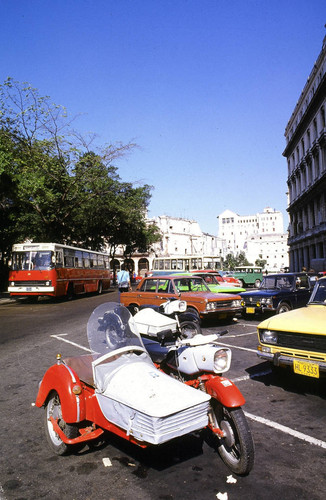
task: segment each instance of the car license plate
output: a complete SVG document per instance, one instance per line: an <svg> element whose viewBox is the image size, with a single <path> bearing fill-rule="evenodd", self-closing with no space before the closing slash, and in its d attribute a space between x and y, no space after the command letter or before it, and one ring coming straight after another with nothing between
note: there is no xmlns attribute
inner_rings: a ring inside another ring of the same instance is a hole
<svg viewBox="0 0 326 500"><path fill-rule="evenodd" d="M319 365L315 363L306 362L304 361L300 361L294 360L293 363L294 372L298 374L304 375L312 377L319 378Z"/></svg>
<svg viewBox="0 0 326 500"><path fill-rule="evenodd" d="M255 308L253 307L246 307L246 313L249 314L254 314L255 312Z"/></svg>

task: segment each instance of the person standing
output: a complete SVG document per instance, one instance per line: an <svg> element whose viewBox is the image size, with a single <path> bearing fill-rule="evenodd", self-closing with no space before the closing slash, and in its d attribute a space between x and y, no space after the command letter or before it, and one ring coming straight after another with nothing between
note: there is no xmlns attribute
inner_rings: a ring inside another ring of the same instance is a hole
<svg viewBox="0 0 326 500"><path fill-rule="evenodd" d="M130 276L129 271L125 270L125 266L126 265L122 264L120 269L117 274L117 280L119 292L119 301L120 299L120 294L126 292L128 292L131 287L130 282Z"/></svg>

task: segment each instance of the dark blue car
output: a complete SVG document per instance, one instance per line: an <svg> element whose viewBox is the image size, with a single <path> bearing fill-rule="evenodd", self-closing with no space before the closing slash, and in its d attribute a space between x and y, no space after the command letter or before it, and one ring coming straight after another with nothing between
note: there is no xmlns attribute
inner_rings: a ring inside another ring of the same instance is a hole
<svg viewBox="0 0 326 500"><path fill-rule="evenodd" d="M241 293L242 316L247 316L269 312L273 312L277 314L285 312L297 308L305 306L309 299L314 285L310 281L309 276L305 273L281 273L277 274L271 274L264 277L259 289L253 291L249 291Z"/></svg>

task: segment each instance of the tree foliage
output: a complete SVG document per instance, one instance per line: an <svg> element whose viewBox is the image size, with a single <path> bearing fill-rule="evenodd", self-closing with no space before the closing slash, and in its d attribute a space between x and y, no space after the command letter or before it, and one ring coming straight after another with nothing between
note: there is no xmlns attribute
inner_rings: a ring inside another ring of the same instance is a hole
<svg viewBox="0 0 326 500"><path fill-rule="evenodd" d="M242 250L240 253L235 256L234 255L230 253L226 255L223 265L225 266L223 267L229 269L227 270L232 270L236 267L241 266L247 266L252 265L247 259L245 254Z"/></svg>
<svg viewBox="0 0 326 500"><path fill-rule="evenodd" d="M40 96L38 90L28 85L8 79L0 87L0 252L5 256L13 243L27 239L48 242L52 241L78 245L98 251L108 244L113 250L119 245L124 245L128 254L137 249L145 250L157 237L157 231L147 228L145 220L146 211L151 195L151 185L135 186L131 183L121 181L114 163L137 147L135 143L105 145L101 148L93 147L94 136L83 137L74 130L64 107L52 103L49 97Z"/></svg>

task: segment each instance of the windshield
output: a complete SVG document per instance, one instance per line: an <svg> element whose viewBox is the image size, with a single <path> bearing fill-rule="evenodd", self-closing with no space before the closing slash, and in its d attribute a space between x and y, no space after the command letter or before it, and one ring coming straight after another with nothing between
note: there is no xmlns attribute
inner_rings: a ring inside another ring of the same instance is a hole
<svg viewBox="0 0 326 500"><path fill-rule="evenodd" d="M99 305L93 312L89 319L87 326L87 332L88 340L91 350L102 355L116 350L122 347L144 348L143 344L138 332L133 318L130 312L121 304L113 302L109 302Z"/></svg>
<svg viewBox="0 0 326 500"><path fill-rule="evenodd" d="M12 256L12 270L45 270L50 268L51 266L52 252L47 250L45 251L32 251L14 252Z"/></svg>
<svg viewBox="0 0 326 500"><path fill-rule="evenodd" d="M202 278L198 277L184 277L180 278L174 279L174 283L176 288L179 292L210 292L209 288L208 287Z"/></svg>
<svg viewBox="0 0 326 500"><path fill-rule="evenodd" d="M325 305L326 303L326 280L320 280L319 282L318 280L313 290L309 303L317 303Z"/></svg>
<svg viewBox="0 0 326 500"><path fill-rule="evenodd" d="M276 289L281 290L279 289L289 290L293 288L294 281L294 277L292 276L266 276L268 277L264 277L260 287L260 289Z"/></svg>
<svg viewBox="0 0 326 500"><path fill-rule="evenodd" d="M216 278L216 276L210 273L208 273L204 275L201 275L202 279L207 283L205 284L212 285L216 285L221 286L219 281Z"/></svg>

